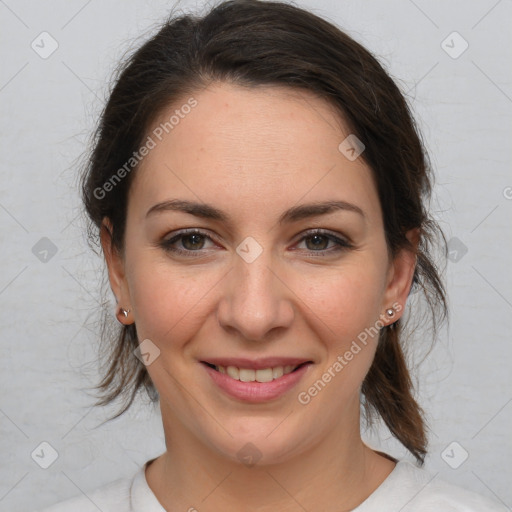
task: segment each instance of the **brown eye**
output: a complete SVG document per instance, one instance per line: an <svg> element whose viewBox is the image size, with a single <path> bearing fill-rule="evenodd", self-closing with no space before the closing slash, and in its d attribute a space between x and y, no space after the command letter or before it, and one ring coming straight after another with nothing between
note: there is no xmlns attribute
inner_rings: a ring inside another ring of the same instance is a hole
<svg viewBox="0 0 512 512"><path fill-rule="evenodd" d="M320 230L316 230L306 234L300 241L300 242L304 241L307 251L314 256L327 256L342 251L347 250L353 247L351 243L331 233ZM331 247L329 249L329 243L332 243Z"/></svg>
<svg viewBox="0 0 512 512"><path fill-rule="evenodd" d="M186 256L192 255L195 256L200 256L192 253L201 253L204 248L205 250L205 244L208 240L213 242L210 236L198 230L192 230L188 231L183 231L168 239L164 239L158 244L166 251Z"/></svg>
<svg viewBox="0 0 512 512"><path fill-rule="evenodd" d="M204 236L196 233L192 233L194 234L183 235L178 238L181 238L183 247L189 250L195 250L202 249L204 244Z"/></svg>
<svg viewBox="0 0 512 512"><path fill-rule="evenodd" d="M311 242L310 248L309 246L308 249L316 250L318 249L323 250L321 249L326 249L329 242L329 238L324 235L320 235L316 234L305 238L305 240ZM305 245L308 245L307 241Z"/></svg>

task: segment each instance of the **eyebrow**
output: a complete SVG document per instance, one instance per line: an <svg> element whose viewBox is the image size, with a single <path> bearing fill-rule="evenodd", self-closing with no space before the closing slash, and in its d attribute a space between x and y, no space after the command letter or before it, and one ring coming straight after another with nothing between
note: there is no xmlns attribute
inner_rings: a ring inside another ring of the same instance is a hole
<svg viewBox="0 0 512 512"><path fill-rule="evenodd" d="M366 219L365 214L361 208L351 203L345 201L335 200L319 202L298 205L286 210L279 218L279 224L296 222L303 219L326 214L332 213L336 211L345 211L357 213ZM232 222L229 215L213 206L208 204L184 200L173 199L158 203L151 207L146 214L146 218L151 215L159 212L174 211L182 212L202 218L214 220L226 223Z"/></svg>

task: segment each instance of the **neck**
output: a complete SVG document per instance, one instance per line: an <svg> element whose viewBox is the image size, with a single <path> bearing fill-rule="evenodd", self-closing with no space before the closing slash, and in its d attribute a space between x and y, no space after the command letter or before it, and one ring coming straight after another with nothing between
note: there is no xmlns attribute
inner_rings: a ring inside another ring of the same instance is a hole
<svg viewBox="0 0 512 512"><path fill-rule="evenodd" d="M146 471L146 479L155 496L166 510L199 510L203 512L223 510L227 512L240 510L268 512L272 511L293 512L300 508L322 512L338 512L352 510L365 500L385 479L395 466L394 462L372 450L362 442L360 435L359 420L350 424L342 421L317 443L304 448L295 457L271 464L249 466L237 460L231 460L197 438L183 424L162 408L167 451L149 465Z"/></svg>

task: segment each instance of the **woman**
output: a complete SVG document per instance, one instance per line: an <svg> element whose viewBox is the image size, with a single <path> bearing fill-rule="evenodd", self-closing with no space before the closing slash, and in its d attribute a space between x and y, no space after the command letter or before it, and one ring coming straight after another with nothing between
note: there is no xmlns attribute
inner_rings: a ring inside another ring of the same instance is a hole
<svg viewBox="0 0 512 512"><path fill-rule="evenodd" d="M103 113L83 186L85 207L101 241L122 330L110 349L108 368L100 385L104 405L123 395L126 410L142 387L160 404L166 441L166 452L145 464L132 478L118 480L89 494L54 506L48 511L257 511L457 511L506 510L500 505L469 491L432 478L421 466L427 451L426 428L401 347L407 299L413 285L424 295L436 326L447 314L444 288L429 249L444 237L425 209L431 186L429 161L403 95L373 56L339 29L312 14L285 3L251 0L223 2L201 19L187 16L171 19L131 57L122 70ZM368 447L360 437L360 404L368 420L379 414L391 432L418 461L418 466Z"/></svg>

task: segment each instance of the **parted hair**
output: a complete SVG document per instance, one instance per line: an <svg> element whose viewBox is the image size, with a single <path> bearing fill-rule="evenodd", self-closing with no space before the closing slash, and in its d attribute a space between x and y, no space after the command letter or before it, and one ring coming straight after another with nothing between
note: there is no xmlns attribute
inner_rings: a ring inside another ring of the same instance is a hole
<svg viewBox="0 0 512 512"><path fill-rule="evenodd" d="M202 15L173 14L160 26L155 34L121 62L113 79L108 99L99 120L82 178L82 196L89 222L89 235L97 242L103 220L109 219L112 227L111 238L114 249L123 252L128 193L137 166L107 192L98 193L115 172L126 163L145 141L152 125L164 109L213 83L225 82L247 87L277 85L311 92L329 102L352 133L365 144L361 157L371 169L381 205L386 240L391 256L405 248L417 254L412 288L422 296L433 324L433 341L437 327L447 316L447 303L444 285L432 251L440 248L446 253L446 240L439 226L430 215L428 208L433 184L432 170L426 149L405 95L373 54L331 22L290 3L253 0L231 0L217 4ZM418 404L404 345L412 342L412 336L404 337L403 318L380 330L376 354L361 388L361 399L367 422L379 414L393 436L411 452L421 465L427 452L427 428L424 412ZM106 405L121 398L122 404L114 419L128 410L139 391L146 391L153 402L158 402L158 393L145 367L133 354L138 345L136 325L113 326L111 315L103 311L101 349L101 380L95 388L100 393L96 405ZM420 235L417 247L412 245L405 234L418 227ZM408 316L415 315L408 305Z"/></svg>

